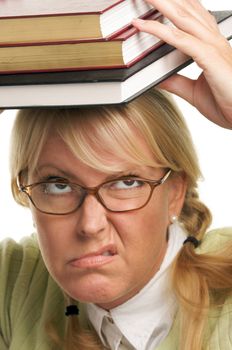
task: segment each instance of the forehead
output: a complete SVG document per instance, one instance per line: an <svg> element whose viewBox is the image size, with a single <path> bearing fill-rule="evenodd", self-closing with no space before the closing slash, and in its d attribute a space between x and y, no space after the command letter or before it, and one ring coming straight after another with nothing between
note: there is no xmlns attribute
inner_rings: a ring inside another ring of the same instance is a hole
<svg viewBox="0 0 232 350"><path fill-rule="evenodd" d="M62 137L56 133L52 132L47 139L42 149L38 162L38 167L44 164L49 163L61 168L67 165L72 168L80 166L81 163L86 166L97 170L101 172L110 173L123 171L124 169L145 166L157 167L159 164L154 155L142 136L138 133L134 134L133 140L130 140L129 145L126 145L117 140L103 138L97 142L89 136L85 138L81 137L78 133L74 139L72 138Z"/></svg>

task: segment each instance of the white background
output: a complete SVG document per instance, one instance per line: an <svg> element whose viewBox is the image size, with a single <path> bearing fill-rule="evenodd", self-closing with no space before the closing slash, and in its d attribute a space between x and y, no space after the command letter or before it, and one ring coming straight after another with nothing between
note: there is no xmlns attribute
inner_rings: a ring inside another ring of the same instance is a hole
<svg viewBox="0 0 232 350"><path fill-rule="evenodd" d="M216 126L204 118L191 106L181 99L177 98L176 99L185 116L193 137L194 142L198 153L202 170L204 177L204 181L199 183L200 189L200 196L211 209L214 218L212 228L232 225L232 206L231 202L232 196L232 132ZM9 110L0 115L0 159L1 163L0 174L0 239L9 236L17 240L21 237L33 232L33 226L29 211L15 204L11 196L10 189L10 183L8 167L8 151L10 130L15 116L15 111ZM218 1L206 0L202 1L206 8L213 10L221 10L232 9L232 5L231 0L222 0ZM200 72L194 63L191 66L184 69L183 74L192 77L196 77Z"/></svg>

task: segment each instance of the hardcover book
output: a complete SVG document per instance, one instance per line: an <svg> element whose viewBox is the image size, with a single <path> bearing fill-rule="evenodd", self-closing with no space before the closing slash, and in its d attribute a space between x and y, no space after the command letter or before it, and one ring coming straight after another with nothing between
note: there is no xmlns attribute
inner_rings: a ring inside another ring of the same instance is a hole
<svg viewBox="0 0 232 350"><path fill-rule="evenodd" d="M92 69L120 67L129 67L158 46L162 44L159 38L147 33L139 32L135 27L131 26L112 40L103 40L105 39L66 42L40 43L26 44L14 46L10 46L0 45L0 73L7 73L49 71L88 69ZM150 20L156 20L170 25L171 22L164 18L158 11L150 15L145 17Z"/></svg>
<svg viewBox="0 0 232 350"><path fill-rule="evenodd" d="M72 72L41 73L0 75L0 108L52 107L69 107L81 105L94 105L126 103L150 88L154 86L192 62L192 59L178 50L168 44L164 44L155 50L131 67L122 69L98 70L92 70ZM222 33L228 40L232 39L232 11L220 11L214 13Z"/></svg>
<svg viewBox="0 0 232 350"><path fill-rule="evenodd" d="M39 42L69 41L73 40L95 38L106 38L114 35L130 24L133 18L139 17L149 12L153 8L142 0L99 0L95 1L91 0L48 0L44 1L32 0L21 0L19 1L1 1L0 20L0 44L9 44Z"/></svg>

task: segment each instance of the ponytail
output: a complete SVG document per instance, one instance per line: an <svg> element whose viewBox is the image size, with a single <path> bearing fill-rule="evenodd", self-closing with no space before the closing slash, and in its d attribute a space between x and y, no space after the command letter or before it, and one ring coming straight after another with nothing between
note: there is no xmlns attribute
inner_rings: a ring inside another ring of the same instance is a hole
<svg viewBox="0 0 232 350"><path fill-rule="evenodd" d="M192 243L188 241L181 249L173 265L172 272L172 286L179 303L180 317L180 339L179 350L199 350L203 349L207 331L207 321L209 314L209 306L222 306L223 300L217 300L213 297L218 290L227 290L232 287L232 262L231 253L232 247L228 247L221 252L212 255L208 254L199 254L200 246L197 250ZM196 189L187 191L186 198L180 218L180 219L187 233L200 241L203 237L211 222L211 215L209 209L200 201Z"/></svg>

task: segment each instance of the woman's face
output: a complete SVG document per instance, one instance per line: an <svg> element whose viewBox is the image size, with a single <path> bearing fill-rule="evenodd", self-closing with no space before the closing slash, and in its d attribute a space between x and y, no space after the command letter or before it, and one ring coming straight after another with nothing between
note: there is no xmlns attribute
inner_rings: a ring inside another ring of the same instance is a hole
<svg viewBox="0 0 232 350"><path fill-rule="evenodd" d="M165 254L167 246L167 231L171 215L178 215L182 206L185 189L184 180L178 176L171 176L164 184L155 188L151 200L144 208L130 212L118 213L111 212L104 208L93 195L88 195L79 209L74 213L62 216L45 214L40 212L31 206L34 221L37 228L39 243L44 260L49 271L58 284L73 298L82 301L95 303L106 309L110 309L126 301L140 290L149 281L159 268ZM48 176L61 177L86 187L94 187L107 180L109 175L87 166L74 156L63 141L57 136L51 135L44 147L40 156L36 172L30 176L29 183L37 182ZM139 166L126 162L116 154L107 157L107 145L102 145L102 162L119 165L121 170L119 176L132 174L146 179L160 179L164 174L164 169ZM146 144L138 136L138 141L146 154L152 157ZM114 179L118 176L114 174Z"/></svg>

